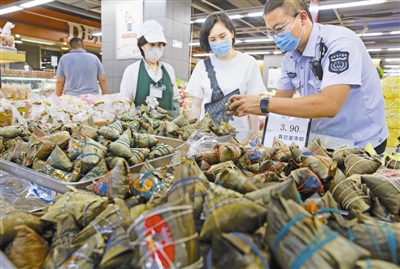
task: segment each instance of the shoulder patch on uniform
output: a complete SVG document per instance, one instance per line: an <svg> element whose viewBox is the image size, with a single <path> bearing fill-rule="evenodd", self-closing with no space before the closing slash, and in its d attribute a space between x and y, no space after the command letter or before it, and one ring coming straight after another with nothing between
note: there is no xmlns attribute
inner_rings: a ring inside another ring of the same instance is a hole
<svg viewBox="0 0 400 269"><path fill-rule="evenodd" d="M342 51L338 51L334 53L329 55L329 70L330 72L339 74L349 69L349 52Z"/></svg>
<svg viewBox="0 0 400 269"><path fill-rule="evenodd" d="M294 78L298 75L296 73L288 72L287 74L290 78Z"/></svg>

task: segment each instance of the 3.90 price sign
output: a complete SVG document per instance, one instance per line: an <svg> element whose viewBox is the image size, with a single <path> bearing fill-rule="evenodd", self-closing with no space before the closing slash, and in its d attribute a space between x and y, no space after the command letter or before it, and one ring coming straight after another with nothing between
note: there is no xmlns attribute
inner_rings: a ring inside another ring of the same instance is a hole
<svg viewBox="0 0 400 269"><path fill-rule="evenodd" d="M274 137L278 138L284 142L289 145L294 142L301 148L306 146L307 140L309 133L310 119L298 118L280 115L279 114L269 113L267 118L264 132L263 143L265 146L272 147Z"/></svg>
<svg viewBox="0 0 400 269"><path fill-rule="evenodd" d="M281 126L280 131L287 132L287 131L292 132L298 133L300 130L300 126L298 125L292 125L288 126L285 124L281 124Z"/></svg>

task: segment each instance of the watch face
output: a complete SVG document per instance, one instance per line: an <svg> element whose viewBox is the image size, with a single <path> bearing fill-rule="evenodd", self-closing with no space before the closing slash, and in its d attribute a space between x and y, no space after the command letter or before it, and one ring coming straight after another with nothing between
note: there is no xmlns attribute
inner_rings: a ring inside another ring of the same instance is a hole
<svg viewBox="0 0 400 269"><path fill-rule="evenodd" d="M268 113L269 99L270 98L264 98L262 99L261 100L260 104L260 108L262 112L263 113Z"/></svg>

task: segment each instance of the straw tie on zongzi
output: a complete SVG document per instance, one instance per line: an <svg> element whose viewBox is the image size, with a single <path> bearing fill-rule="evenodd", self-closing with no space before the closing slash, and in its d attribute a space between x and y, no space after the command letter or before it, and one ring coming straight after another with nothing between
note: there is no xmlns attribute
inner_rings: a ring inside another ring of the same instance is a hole
<svg viewBox="0 0 400 269"><path fill-rule="evenodd" d="M113 122L113 123L106 126L101 127L98 132L101 135L108 139L113 140L111 141L117 140L120 136L122 134L123 130L121 123L118 119L117 121Z"/></svg>
<svg viewBox="0 0 400 269"><path fill-rule="evenodd" d="M187 204L189 197L185 196L181 203L167 204L154 209L143 215L134 222L127 230L128 234L134 233L137 239L131 243L135 248L135 252L140 254L140 259L137 263L141 266L145 265L150 268L196 268L201 265L201 261L198 250L197 234L195 229L192 206Z"/></svg>
<svg viewBox="0 0 400 269"><path fill-rule="evenodd" d="M78 247L72 247L70 244L74 237L79 233L80 229L74 218L71 214L65 214L59 216L57 223L57 227L56 232L53 237L49 252L44 263L43 268L48 269L58 268L76 251Z"/></svg>
<svg viewBox="0 0 400 269"><path fill-rule="evenodd" d="M268 224L265 239L272 251L279 264L283 268L291 268L295 269L304 268L351 268L356 260L368 258L370 254L368 251L349 241L338 233L333 231L327 226L321 223L317 217L311 218L311 216L304 208L293 201L284 199L281 195L277 194L272 196L268 211Z"/></svg>
<svg viewBox="0 0 400 269"><path fill-rule="evenodd" d="M367 211L370 207L370 197L362 191L361 184L361 180L359 175L354 175L351 177L346 178L342 172L338 170L334 178L330 187L331 192L333 197L344 210L353 210L351 209L359 210L363 212Z"/></svg>

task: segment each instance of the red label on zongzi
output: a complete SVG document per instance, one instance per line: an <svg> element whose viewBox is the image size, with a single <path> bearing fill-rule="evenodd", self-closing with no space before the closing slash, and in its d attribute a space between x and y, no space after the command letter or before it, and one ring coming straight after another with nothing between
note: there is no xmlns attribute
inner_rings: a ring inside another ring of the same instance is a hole
<svg viewBox="0 0 400 269"><path fill-rule="evenodd" d="M153 260L161 265L165 268L170 268L172 263L174 262L175 252L175 248L173 244L173 240L171 231L169 227L162 217L158 214L147 218L144 224L144 227L147 232L145 238L147 248L151 251Z"/></svg>

